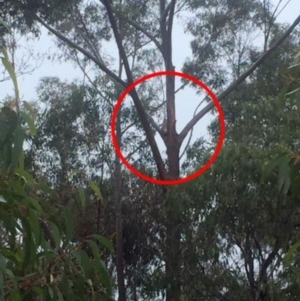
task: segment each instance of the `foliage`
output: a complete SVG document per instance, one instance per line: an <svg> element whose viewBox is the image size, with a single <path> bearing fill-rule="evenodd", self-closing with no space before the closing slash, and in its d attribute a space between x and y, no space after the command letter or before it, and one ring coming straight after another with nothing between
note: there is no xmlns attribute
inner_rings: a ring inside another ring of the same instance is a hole
<svg viewBox="0 0 300 301"><path fill-rule="evenodd" d="M296 150L288 148L284 151L282 151L269 161L265 167L263 180L268 180L272 172L277 171L278 179L279 182L278 187L279 191L283 190L283 194L295 196L299 202L300 182L300 178L299 174L300 168L300 159L299 148L296 146ZM285 257L285 269L282 271L281 276L287 284L284 290L284 292L296 300L298 297L300 291L299 278L299 241L292 245ZM297 112L297 117L299 121L300 104L299 81L299 76L291 76L290 78L293 84L299 85L297 89L289 89L293 91L286 91L282 98L284 102L284 106L286 113L292 109ZM295 60L293 64L290 68L299 70L300 63L299 62L300 52L298 52L294 58ZM295 130L295 133L297 138L296 145L299 145L299 131ZM296 224L295 227L298 228L300 224Z"/></svg>
<svg viewBox="0 0 300 301"><path fill-rule="evenodd" d="M283 265L283 258L298 246L299 234L299 169L291 161L295 162L299 145L299 117L298 98L291 94L286 96L287 92L295 90L299 72L287 68L292 62L293 54L297 48L297 39L291 39L271 58L269 63L260 67L251 79L230 95L228 101L223 103L227 124L226 144L220 156L209 172L200 179L186 186L181 192L178 202L187 202L183 226L183 255L185 259L183 278L185 292L187 299L208 300L264 300L270 298L277 300L297 300L299 296L299 288L297 288L298 254L287 265ZM204 165L212 150L205 147L200 139L189 151L188 162L195 168ZM218 119L209 126L215 140L218 136ZM271 159L272 163L265 169L265 162ZM273 75L272 70L280 70ZM276 85L276 90L269 88ZM271 173L272 167L277 167ZM287 54L285 48L289 49Z"/></svg>
<svg viewBox="0 0 300 301"><path fill-rule="evenodd" d="M1 200L0 207L1 238L0 245L0 300L81 300L87 297L91 300L107 300L112 293L112 285L111 280L101 259L101 245L113 252L113 248L110 242L100 235L92 235L79 242L73 243L74 229L74 221L69 208L60 205L53 206L57 201L58 195L47 184L41 180L36 181L23 167L23 145L26 129L22 125L22 117L26 116L32 134L35 133L34 122L26 112L15 112L12 108L5 106L1 109L0 119L1 127L1 154L0 191ZM101 194L94 182L89 183L99 198ZM11 68L12 76L16 87L16 76ZM27 110L33 112L28 103L24 103ZM89 256L85 249L90 249L92 256ZM5 67L10 68L11 65L6 63Z"/></svg>
<svg viewBox="0 0 300 301"><path fill-rule="evenodd" d="M283 153L283 151L268 163L265 169L265 176L268 176L273 169L278 168L279 178L279 190L285 187L284 191L286 194L290 192L295 195L298 195L300 191L299 188L299 170L300 156L297 151L298 149L297 145L299 144L299 136L296 130L296 141L292 144L297 147L294 149L286 149ZM283 107L286 113L290 115L291 110L295 112L295 117L299 119L300 103L300 99L299 86L295 89L290 89L290 91L284 95L282 95ZM299 69L300 64L297 61L299 60L300 52L295 56L296 63L291 67ZM297 77L292 77L292 82L298 84L299 84L299 76ZM291 118L289 118L290 123Z"/></svg>
<svg viewBox="0 0 300 301"><path fill-rule="evenodd" d="M22 1L16 0L18 1L0 1L0 17L5 21L11 20L10 29L17 29L23 34L27 33L31 31L37 35L40 33L40 29L34 21L33 14L37 12L43 16L46 17L49 22L53 22L55 18L55 20L63 20L71 5L81 2L81 0L71 0L63 1L53 0L49 1L45 0L30 0ZM7 32L8 28L0 27L0 36ZM53 16L55 16L53 20Z"/></svg>
<svg viewBox="0 0 300 301"><path fill-rule="evenodd" d="M176 246L172 264L179 266L181 290L175 298L183 300L246 300L289 300L289 291L283 291L288 281L294 286L296 277L280 275L279 271L282 267L282 256L286 254L292 243L299 240L294 227L299 221L297 195L289 193L294 184L294 175L283 181L292 168L287 168L288 158L281 163L280 192L276 187L277 177L273 172L266 183L261 183L262 169L265 161L276 156L279 150L297 149L299 118L297 110L293 110L295 98L289 97L290 102L284 109L280 92L294 73L286 68L300 38L298 31L238 88L224 103L228 131L226 147L219 159L209 172L189 185L173 188L165 196L161 189L143 182L120 168L118 173L118 161L108 140L110 116L114 102L121 93L120 88L109 76L103 75L101 65L107 66L123 80L125 61L130 60L132 78L166 67L162 61L172 59L171 51L166 53L165 29L172 30L172 18L187 9L189 17L181 19L184 30L192 34L192 57L185 63L184 70L196 76L218 91L248 68L259 56L286 28L274 22L269 1L178 1L174 15L170 13L173 1L150 2L146 1L110 1L126 55L114 58L106 47L112 36L112 29L104 3L109 1L27 1L24 8L17 7L20 17L14 13L17 28L22 32L26 24L39 31L33 22L35 12L45 22L85 51L80 51L60 37L56 43L62 54L61 58L74 62L81 68L88 83L67 83L54 78L43 78L38 88L38 101L46 108L34 107L37 130L36 136L26 135L29 146L24 155L26 170L33 174L31 192L41 189L41 195L33 197L39 201L43 218L50 222L56 243L60 241L67 257L56 257L59 251L49 242L45 247L53 256L53 261L45 260L53 270L49 272L53 277L47 287L63 287L66 278L77 281L72 291L87 300L91 297L89 289L80 292L80 281L94 278L93 268L100 255L88 239L95 233L111 237L121 257L117 258L103 248L100 254L112 277L118 276L114 282L119 285L126 283L126 299L156 300L163 297L171 282L166 276L166 262L173 249L170 242ZM131 104L122 108L121 115L122 149L141 171L153 172L150 152L139 124L139 116ZM151 116L162 117L165 86L159 83L142 87L138 93ZM184 167L186 172L190 172L207 161L212 149L200 139L189 150ZM261 48L254 47L251 40L243 41L244 37L256 33L263 30L265 41ZM64 258L75 265L82 264L83 274L79 277L76 272L70 275L62 262ZM3 12L7 20L10 3L15 8L19 1L5 1ZM210 126L214 141L218 133L217 122ZM39 187L45 178L52 189L45 190ZM64 227L63 219L73 221L74 226ZM108 286L107 280L98 282L100 289ZM169 232L180 234L174 239L170 238ZM171 220L177 220L173 228L169 226ZM58 278L62 270L67 277ZM122 228L115 226L120 220ZM73 229L75 234L68 240ZM293 274L298 270L291 267Z"/></svg>

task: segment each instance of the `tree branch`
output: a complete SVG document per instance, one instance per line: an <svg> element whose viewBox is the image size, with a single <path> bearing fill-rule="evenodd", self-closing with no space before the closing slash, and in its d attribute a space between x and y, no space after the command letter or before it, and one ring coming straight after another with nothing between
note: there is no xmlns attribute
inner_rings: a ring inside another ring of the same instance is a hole
<svg viewBox="0 0 300 301"><path fill-rule="evenodd" d="M129 19L122 14L114 10L113 11L119 18L123 19L129 24L135 28L140 31L152 41L161 52L162 52L162 49L160 44L156 38L146 30L140 26L135 22Z"/></svg>
<svg viewBox="0 0 300 301"><path fill-rule="evenodd" d="M241 83L259 67L285 40L299 23L300 21L300 14L289 28L266 52L262 54L260 58L246 71L224 91L219 95L217 97L220 102L224 100L232 91L236 89L239 84ZM178 136L178 141L180 145L185 138L188 133L201 118L214 108L214 103L210 102L206 107L201 110L184 128Z"/></svg>
<svg viewBox="0 0 300 301"><path fill-rule="evenodd" d="M169 4L167 8L166 7L166 11L170 10L169 20L168 18L168 23L167 34L169 39L171 40L173 24L174 14L176 2L176 0L172 0Z"/></svg>
<svg viewBox="0 0 300 301"><path fill-rule="evenodd" d="M141 123L143 127L148 141L153 154L154 159L157 166L159 175L161 179L166 179L166 171L165 166L156 142L153 135L152 130L148 121L147 116L141 101L139 98L135 89L133 89L130 93L140 118ZM122 42L117 26L116 22L111 5L110 0L100 0L106 8L108 15L114 34L121 58L122 58L127 78L129 84L133 83L133 79L129 64Z"/></svg>
<svg viewBox="0 0 300 301"><path fill-rule="evenodd" d="M162 22L162 20L166 21L167 16L170 10L172 3L173 2L175 1L171 1L166 8L163 13L160 19Z"/></svg>
<svg viewBox="0 0 300 301"><path fill-rule="evenodd" d="M31 16L40 23L52 33L57 37L66 43L71 47L79 51L92 61L116 83L121 85L123 88L127 87L127 83L124 81L113 72L109 69L98 59L90 53L83 48L78 45L50 26L46 23L39 17L35 14L31 14ZM162 180L166 178L166 172L163 161L149 124L147 121L146 114L142 106L135 89L130 93L132 97L140 117L143 126L156 163L158 168L159 174ZM133 83L133 79L130 71L129 66L123 46L117 38L119 35L117 29L116 24L115 24L114 32L118 35L115 36L119 49L121 55L124 63L127 62L127 66L125 66L126 71L129 82ZM111 9L109 3L107 7L105 3L108 1L103 0L102 3L106 6L110 12L110 16L114 22L114 20Z"/></svg>
<svg viewBox="0 0 300 301"><path fill-rule="evenodd" d="M179 159L181 159L185 153L189 146L192 138L193 132L193 127L190 132L190 137L189 135L188 141L183 151L179 157ZM193 117L195 116L198 109L201 105L207 98L206 96L199 104L194 111Z"/></svg>
<svg viewBox="0 0 300 301"><path fill-rule="evenodd" d="M119 84L125 88L128 84L120 78L118 76L105 66L103 62L102 62L83 48L76 44L56 30L47 24L39 17L35 14L30 13L32 14L30 15L40 23L52 33L71 47L79 51L92 61L104 72L111 78L114 82Z"/></svg>

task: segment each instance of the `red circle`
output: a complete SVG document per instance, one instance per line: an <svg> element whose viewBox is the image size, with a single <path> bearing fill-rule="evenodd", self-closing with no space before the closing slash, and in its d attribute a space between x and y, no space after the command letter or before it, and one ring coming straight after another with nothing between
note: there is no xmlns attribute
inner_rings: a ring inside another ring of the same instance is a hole
<svg viewBox="0 0 300 301"><path fill-rule="evenodd" d="M123 163L132 173L146 181L156 184L163 185L176 185L185 183L190 181L198 177L211 167L219 155L221 151L224 142L225 136L225 119L223 111L221 106L215 94L202 82L196 78L190 75L181 72L173 71L162 71L149 74L137 80L127 87L122 94L118 100L115 106L112 114L111 129L111 135L114 146L117 154ZM142 83L151 78L164 75L169 76L178 76L190 80L205 90L212 99L217 109L219 115L220 125L220 135L219 140L214 153L208 162L200 169L194 173L184 178L173 180L161 180L149 177L135 169L126 159L123 155L118 144L115 128L116 124L117 115L126 96L138 85Z"/></svg>

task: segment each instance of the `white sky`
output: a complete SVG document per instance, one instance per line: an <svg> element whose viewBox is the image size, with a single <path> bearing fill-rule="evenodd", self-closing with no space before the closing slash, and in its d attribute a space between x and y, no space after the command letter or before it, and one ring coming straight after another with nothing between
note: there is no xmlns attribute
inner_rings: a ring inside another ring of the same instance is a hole
<svg viewBox="0 0 300 301"><path fill-rule="evenodd" d="M82 79L83 75L79 69L75 68L74 64L70 63L65 63L61 64L52 62L45 60L40 67L30 74L19 77L19 87L22 100L35 100L37 97L35 90L41 77L50 76L56 76L63 80L71 81L76 78ZM178 93L176 98L177 122L177 131L179 132L191 118L197 105L201 99L196 95L194 90L187 88ZM180 71L186 58L191 55L190 46L190 36L183 32L179 24L175 24L173 36L173 60L176 70ZM47 30L43 30L43 34L39 41L35 40L30 42L33 47L36 53L52 53L55 49L52 38L46 34ZM300 0L291 0L278 19L281 22L292 23L300 12ZM208 139L206 128L212 118L211 114L207 114L194 128L194 140L198 137L203 135ZM13 87L10 81L0 83L0 99L9 94L13 94ZM109 49L111 55L116 49ZM20 48L19 56L22 56L22 48ZM25 46L24 38L20 45ZM34 60L28 63L35 65ZM162 146L161 140L158 145ZM279 2L274 0L274 4Z"/></svg>

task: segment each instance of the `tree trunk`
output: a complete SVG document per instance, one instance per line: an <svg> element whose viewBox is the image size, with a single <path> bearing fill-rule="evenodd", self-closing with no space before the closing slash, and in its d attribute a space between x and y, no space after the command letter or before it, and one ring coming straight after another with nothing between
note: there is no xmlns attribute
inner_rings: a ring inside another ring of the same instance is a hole
<svg viewBox="0 0 300 301"><path fill-rule="evenodd" d="M180 276L180 229L178 220L170 212L167 216L168 220L166 226L166 238L167 236L166 243L167 243L166 248L166 260L165 258L166 266L166 276L167 284L166 297L166 301L179 301L181 293ZM168 211L174 208L174 200L170 199L168 202Z"/></svg>
<svg viewBox="0 0 300 301"><path fill-rule="evenodd" d="M166 294L166 301L179 301L181 295L180 272L180 264L181 260L180 249L180 212L177 211L176 206L176 199L167 196L166 205L166 255L165 253L167 287ZM173 149L171 147L168 155L169 159L169 173L170 177L174 179L179 177L179 149Z"/></svg>
<svg viewBox="0 0 300 301"><path fill-rule="evenodd" d="M175 203L177 199L169 198L166 194L166 204L166 252L165 256L166 266L166 278L167 282L166 301L179 301L181 297L180 278L180 212L177 212ZM167 111L168 123L168 129L166 138L168 162L168 175L170 179L178 179L180 175L179 158L179 150L178 135L176 131L175 93L175 77L171 76L166 78ZM169 61L168 68L170 70L174 70Z"/></svg>
<svg viewBox="0 0 300 301"><path fill-rule="evenodd" d="M116 217L116 268L117 272L118 294L118 301L126 301L126 293L124 277L124 271L123 248L123 238L122 215L121 192L121 185L122 187L121 178L121 163L119 158L116 153L115 162L115 172L114 183L115 193ZM119 145L121 145L121 137L120 114L118 115L116 128L118 141Z"/></svg>

